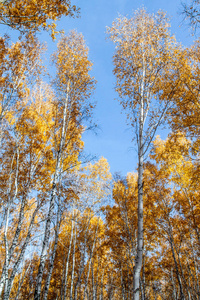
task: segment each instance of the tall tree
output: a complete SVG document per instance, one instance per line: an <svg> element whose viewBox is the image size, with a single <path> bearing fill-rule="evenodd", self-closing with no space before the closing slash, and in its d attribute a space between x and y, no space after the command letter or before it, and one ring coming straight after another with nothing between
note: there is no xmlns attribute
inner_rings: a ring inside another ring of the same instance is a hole
<svg viewBox="0 0 200 300"><path fill-rule="evenodd" d="M68 36L64 36L58 44L58 51L53 55L57 71L56 77L54 83L57 94L54 104L55 109L53 119L55 123L55 126L53 130L53 149L55 161L53 168L52 185L50 193L49 208L46 223L38 273L34 298L38 300L41 298L41 288L43 275L49 242L51 225L57 192L58 194L59 178L71 167L76 166L79 153L83 145L80 139L86 119L90 118L92 109L93 107L89 99L94 88L95 82L89 73L92 64L88 59L88 49L86 46L82 35L72 31ZM70 153L74 153L74 155L70 157Z"/></svg>
<svg viewBox="0 0 200 300"><path fill-rule="evenodd" d="M173 85L167 86L167 97L162 98L163 89L165 89L164 81L172 73L172 64L176 46L175 40L170 34L168 20L163 12L159 12L155 15L148 14L142 7L132 18L120 17L113 22L112 27L108 28L108 33L110 38L116 45L116 51L113 58L114 64L114 73L117 79L116 88L120 98L120 102L125 110L127 110L127 117L128 121L135 130L135 136L138 147L138 222L137 251L135 259L134 286L134 299L139 300L139 288L140 274L142 266L143 248L143 179L144 157L148 152L151 142L155 135L157 128L161 124L170 105L174 89Z"/></svg>

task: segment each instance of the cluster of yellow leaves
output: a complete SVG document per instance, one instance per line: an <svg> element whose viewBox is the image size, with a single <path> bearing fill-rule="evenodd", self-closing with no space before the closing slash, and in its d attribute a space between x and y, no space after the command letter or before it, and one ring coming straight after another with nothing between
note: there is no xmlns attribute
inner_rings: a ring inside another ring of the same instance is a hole
<svg viewBox="0 0 200 300"><path fill-rule="evenodd" d="M94 164L90 163L84 168L83 169L83 173L82 178L84 178L83 185L83 189L85 185L87 194L89 199L91 198L91 195L93 195L93 205L98 203L102 203L103 200L111 194L110 185L112 178L109 165L106 159L102 157L95 163Z"/></svg>
<svg viewBox="0 0 200 300"><path fill-rule="evenodd" d="M116 85L116 89L121 99L121 103L124 109L130 110L135 109L140 102L141 97L144 97L145 101L149 101L150 94L155 96L162 91L166 87L164 86L161 78L167 76L171 68L177 52L179 48L174 37L170 35L169 28L170 26L166 14L160 11L156 14L148 14L144 8L136 11L132 18L123 17L121 16L114 21L111 27L107 29L109 37L116 45L116 52L114 56L114 72L117 80ZM144 92L142 96L141 85L142 81L144 85ZM128 119L134 118L128 112Z"/></svg>
<svg viewBox="0 0 200 300"><path fill-rule="evenodd" d="M182 52L177 61L178 66L177 71L173 76L169 83L170 84L174 81L179 81L179 85L176 90L174 98L175 102L175 105L170 112L169 118L173 130L178 130L183 131L189 134L191 138L198 138L200 133L199 131L200 125L199 117L200 111L199 89L200 81L199 82L200 74L200 40L198 40L189 48L187 48ZM194 147L194 152L196 147L197 147L196 151L199 152L199 138L198 141Z"/></svg>
<svg viewBox="0 0 200 300"><path fill-rule="evenodd" d="M56 26L55 21L59 19L63 16L69 16L74 17L79 13L79 9L74 5L72 5L70 0L22 0L15 0L13 1L7 0L0 2L0 23L21 31L22 33L26 32L35 31L42 30L40 29L50 30L52 37L54 37L56 30Z"/></svg>
<svg viewBox="0 0 200 300"><path fill-rule="evenodd" d="M20 111L20 106L25 104L29 92L30 82L37 81L40 76L42 68L41 57L44 50L44 46L40 44L38 40L31 35L29 35L21 41L18 41L9 45L8 41L5 36L5 38L0 38L0 42L1 46L0 51L0 76L1 74L0 83L0 116L1 120L6 115L9 110L11 114L7 116L10 121L12 118L12 112Z"/></svg>
<svg viewBox="0 0 200 300"><path fill-rule="evenodd" d="M58 43L57 50L53 55L53 60L56 66L57 70L57 81L59 82L59 86L62 93L66 93L68 88L72 96L77 102L81 102L83 105L83 101L90 97L93 90L96 82L93 77L90 76L89 71L91 70L92 64L88 58L88 49L85 43L83 36L75 31L71 31L67 36L63 36Z"/></svg>

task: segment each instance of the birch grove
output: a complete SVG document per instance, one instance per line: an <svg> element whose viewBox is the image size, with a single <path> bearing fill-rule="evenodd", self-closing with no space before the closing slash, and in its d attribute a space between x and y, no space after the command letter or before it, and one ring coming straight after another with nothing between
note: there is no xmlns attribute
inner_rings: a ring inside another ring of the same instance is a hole
<svg viewBox="0 0 200 300"><path fill-rule="evenodd" d="M15 44L6 34L0 37L0 230L0 298L4 300L68 300L169 300L200 300L200 171L199 158L200 140L199 127L200 101L199 97L200 75L200 45L198 39L189 47L183 47L169 31L170 23L165 13L161 11L155 14L148 13L145 8L138 9L131 18L120 16L107 29L108 38L115 44L113 62L116 81L115 88L133 134L133 142L137 147L137 168L125 176L111 173L109 163L106 158L85 153L84 143L85 131L96 129L94 115L95 103L93 99L96 82L89 50L82 34L73 29L66 34L56 29L56 21L63 16L74 17L79 15L79 8L67 0L42 1L38 0L24 1L0 1L0 24L17 31ZM47 58L46 46L39 42L37 35L42 30L49 32L53 41L58 37L57 48L48 60L52 65L52 72L44 63L44 53ZM191 8L183 4L193 26L198 27L198 2L192 1ZM156 135L164 126L168 129L165 141Z"/></svg>

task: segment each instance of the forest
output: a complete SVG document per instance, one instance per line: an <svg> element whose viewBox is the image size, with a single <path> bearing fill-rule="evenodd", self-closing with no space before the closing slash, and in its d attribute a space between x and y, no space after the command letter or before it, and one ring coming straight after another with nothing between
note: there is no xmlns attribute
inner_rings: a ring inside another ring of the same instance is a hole
<svg viewBox="0 0 200 300"><path fill-rule="evenodd" d="M170 32L170 22L165 12L149 13L144 7L138 8L131 17L119 15L107 29L106 37L115 47L113 55L113 71L119 103L127 118L127 123L132 129L134 142L137 149L137 170L124 176L111 173L109 163L105 157L97 159L84 153L83 132L95 130L96 125L93 116L95 109L93 98L97 81L91 74L93 63L89 58L89 49L82 33L72 30L66 34L57 31L57 22L62 16L67 19L81 17L81 9L68 0L0 0L0 24L3 33L0 39L0 268L0 296L2 300L146 300L200 300L200 118L200 39L196 39L192 45L187 47L182 46ZM189 5L182 4L182 12L195 33L200 28L200 0L191 0ZM50 74L43 61L47 46L39 41L38 34L41 30L47 32L58 46L50 58L55 74ZM14 43L4 28L11 28L18 33L18 38ZM164 141L158 135L159 128L169 128L168 136Z"/></svg>

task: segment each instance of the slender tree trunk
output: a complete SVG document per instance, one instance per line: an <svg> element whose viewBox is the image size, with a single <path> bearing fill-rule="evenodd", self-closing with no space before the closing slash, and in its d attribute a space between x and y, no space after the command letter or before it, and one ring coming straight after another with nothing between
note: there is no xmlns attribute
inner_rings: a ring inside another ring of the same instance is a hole
<svg viewBox="0 0 200 300"><path fill-rule="evenodd" d="M3 284L5 277L6 272L7 274L7 269L9 265L13 255L14 249L16 248L18 239L20 235L23 221L24 217L24 211L26 199L25 195L22 200L19 214L17 228L15 232L15 235L12 241L12 243L9 249L7 249L6 254L6 258L3 266L1 278L0 285L0 293L1 295L2 291ZM7 211L6 218L8 220L9 211ZM6 226L6 232L7 230L7 224ZM6 290L4 287L4 291Z"/></svg>
<svg viewBox="0 0 200 300"><path fill-rule="evenodd" d="M76 224L74 227L74 241L73 254L72 269L71 280L70 295L70 300L73 300L73 291L74 281L74 277L75 261L75 256L76 252L75 254L76 248Z"/></svg>
<svg viewBox="0 0 200 300"><path fill-rule="evenodd" d="M4 273L1 279L1 289L3 289L3 285L5 282L4 289L4 300L5 298L7 293L8 285L8 271L9 251L8 241L7 239L8 225L10 209L11 204L9 200L6 216L5 228L4 235L5 253L5 263Z"/></svg>
<svg viewBox="0 0 200 300"><path fill-rule="evenodd" d="M22 273L21 272L21 277L19 283L16 298L15 296L15 300L18 300L19 298L20 293L21 289L22 286L27 273L31 265L31 264L30 262L28 268L26 268L26 269L23 276L22 277ZM23 269L22 270L23 272Z"/></svg>
<svg viewBox="0 0 200 300"><path fill-rule="evenodd" d="M99 257L97 253L97 263L98 261L96 275L95 290L95 296L94 300L97 300L98 296L98 292L99 280Z"/></svg>
<svg viewBox="0 0 200 300"><path fill-rule="evenodd" d="M123 280L122 267L120 264L120 273L121 277L120 275L121 279L121 283L122 295L122 299L125 300L125 292Z"/></svg>
<svg viewBox="0 0 200 300"><path fill-rule="evenodd" d="M192 239L191 240L191 245L193 256L194 267L196 280L195 279L196 283L196 293L198 297L199 300L200 298L200 294L199 279L199 274L198 263L196 261L196 256L194 252L194 249Z"/></svg>
<svg viewBox="0 0 200 300"><path fill-rule="evenodd" d="M71 231L71 235L69 247L68 252L66 264L65 268L64 277L64 285L63 296L63 300L65 300L66 299L67 287L68 272L69 266L69 262L71 251L73 237L74 227L74 220L72 219ZM73 211L73 216L72 216L74 219L74 208ZM62 300L62 294L61 296L61 300Z"/></svg>
<svg viewBox="0 0 200 300"><path fill-rule="evenodd" d="M69 90L70 82L68 82L67 89L67 93L64 106L63 117L63 121L61 135L59 148L57 154L57 159L55 172L53 180L51 194L50 198L50 202L48 214L46 221L45 231L42 248L40 259L40 263L37 276L36 287L34 296L34 300L40 300L40 299L42 280L47 254L48 247L50 234L50 230L51 224L54 208L56 194L58 181L59 181L59 177L61 170L61 164L63 149L65 142L66 133L67 119L67 112L68 106Z"/></svg>
<svg viewBox="0 0 200 300"><path fill-rule="evenodd" d="M15 263L12 269L12 272L8 281L7 290L5 291L3 300L9 300L9 297L11 290L14 279L17 272L20 264L22 261L30 239L33 225L35 220L36 215L40 207L39 204L38 204L32 216L29 226L27 235L23 245L21 248L21 251L16 262Z"/></svg>
<svg viewBox="0 0 200 300"><path fill-rule="evenodd" d="M77 296L78 288L81 282L81 277L84 270L85 259L86 247L86 236L89 229L90 221L90 217L84 234L84 245L83 250L81 254L81 265L79 273L77 282L75 287L75 291L74 295L75 293L74 299L76 300L77 298Z"/></svg>
<svg viewBox="0 0 200 300"><path fill-rule="evenodd" d="M110 288L109 291L108 299L111 300L113 299L113 271L111 274Z"/></svg>
<svg viewBox="0 0 200 300"><path fill-rule="evenodd" d="M97 234L99 226L99 223L98 223L96 228L95 233L94 239L91 252L90 253L89 262L88 269L87 280L85 284L85 288L84 292L83 299L85 299L85 294L88 283L90 273L90 269L92 261L92 260L94 249L96 242Z"/></svg>
<svg viewBox="0 0 200 300"><path fill-rule="evenodd" d="M84 262L85 258L86 244L86 234L85 232L84 243L84 248L81 254L82 258L81 256L81 265L78 277L77 282L75 286L74 299L76 300L77 298L78 289L81 282L81 277L84 270Z"/></svg>
<svg viewBox="0 0 200 300"><path fill-rule="evenodd" d="M144 259L145 255L143 258L142 274L140 281L141 293L141 300L145 300L146 299L146 295L145 280L145 269L144 265L145 263L144 261L145 257ZM155 299L157 299L156 297Z"/></svg>
<svg viewBox="0 0 200 300"><path fill-rule="evenodd" d="M92 247L90 254L88 268L87 278L86 281L85 286L83 299L85 299L85 295L88 283L90 271L90 267L91 267L92 260L94 249L96 242L98 228L98 224L95 232L95 234L94 239Z"/></svg>
<svg viewBox="0 0 200 300"><path fill-rule="evenodd" d="M142 267L143 251L143 178L144 160L144 156L143 152L144 147L143 143L144 117L144 87L145 71L144 60L143 63L143 70L141 88L140 105L139 130L138 151L138 224L137 245L137 252L135 261L134 280L134 295L133 299L135 300L139 300L140 288L140 275Z"/></svg>
<svg viewBox="0 0 200 300"><path fill-rule="evenodd" d="M143 286L142 281L140 278L140 286L141 296L141 300L145 300L144 299ZM156 298L155 297L155 299L156 299Z"/></svg>
<svg viewBox="0 0 200 300"><path fill-rule="evenodd" d="M174 300L178 299L177 298L176 286L174 281L173 270L171 267L171 275L170 273L171 277L171 280L173 288L173 296Z"/></svg>
<svg viewBox="0 0 200 300"><path fill-rule="evenodd" d="M136 253L136 249L134 243L131 232L131 229L134 230L134 228L129 229L128 212L128 210L126 205L126 201L125 199L125 204L123 208L122 209L122 215L126 228L126 230L128 234L129 240L130 238L131 248L128 242L128 247L127 247L130 258L131 256L131 262L133 268L134 266L134 261L133 257L134 257Z"/></svg>
<svg viewBox="0 0 200 300"><path fill-rule="evenodd" d="M94 271L94 264L92 261L91 265L91 269L92 283L92 300L95 300L95 286Z"/></svg>
<svg viewBox="0 0 200 300"><path fill-rule="evenodd" d="M172 252L173 259L174 259L176 274L177 274L177 278L180 290L180 300L185 300L184 293L183 294L183 289L180 275L178 267L178 264L176 258L174 249L173 240L171 229L169 229L169 239Z"/></svg>
<svg viewBox="0 0 200 300"><path fill-rule="evenodd" d="M52 257L51 259L49 268L45 284L43 300L47 300L48 293L51 279L53 269L55 258L58 242L59 230L60 226L58 225L57 224L58 228L56 228L55 236L55 240L53 250Z"/></svg>
<svg viewBox="0 0 200 300"><path fill-rule="evenodd" d="M101 287L100 296L100 300L103 300L104 299L103 295L103 291L104 283L103 285L104 275L105 269L103 269L103 271L101 279Z"/></svg>
<svg viewBox="0 0 200 300"><path fill-rule="evenodd" d="M190 291L189 293L190 285L188 289L188 284L185 277L183 270L182 265L180 258L180 254L178 250L177 249L176 244L174 242L174 238L173 240L174 248L176 251L178 259L178 261L180 268L181 272L181 276L185 285L186 290L188 295L188 300L190 300ZM182 289L182 294L183 292L183 287ZM187 276L188 278L189 280L189 276Z"/></svg>
<svg viewBox="0 0 200 300"><path fill-rule="evenodd" d="M40 258L40 262L37 279L36 283L36 287L35 291L34 300L40 300L41 288L43 273L44 270L47 253L49 240L50 234L50 227L53 214L55 198L56 194L56 189L57 181L58 171L57 171L54 177L54 179L51 196L49 210L46 222L45 233L43 243L42 250Z"/></svg>
<svg viewBox="0 0 200 300"><path fill-rule="evenodd" d="M0 285L0 295L2 291L2 284L4 279L5 273L6 275L7 266L9 266L13 253L14 250L17 245L17 243L19 236L21 232L22 225L24 217L24 211L26 199L24 196L21 203L20 211L19 215L17 228L12 243L10 247L6 252L6 258L3 266L1 278ZM6 218L8 220L9 211L7 211ZM7 224L6 227L7 229Z"/></svg>
<svg viewBox="0 0 200 300"><path fill-rule="evenodd" d="M58 242L59 232L61 221L60 219L61 215L61 197L60 193L61 185L61 177L60 179L58 200L57 217L55 233L55 239L52 256L48 273L45 285L43 300L47 300L48 293L51 279L53 269L55 258Z"/></svg>
<svg viewBox="0 0 200 300"><path fill-rule="evenodd" d="M8 279L9 281L8 275L8 271L9 265L11 258L10 252L7 235L8 233L9 219L10 215L11 205L15 200L17 196L18 190L18 180L19 160L19 150L18 145L16 151L13 155L11 166L9 179L8 198L8 202L6 210L5 225L4 234L5 254L5 260L1 277L0 284L0 295L2 295L3 288L4 286L4 299L9 291L7 291L8 287ZM11 196L12 188L12 181L13 165L15 157L16 154L16 158L17 164L15 178L15 187L14 194L15 195Z"/></svg>
<svg viewBox="0 0 200 300"><path fill-rule="evenodd" d="M142 267L143 249L143 155L139 155L139 162L138 181L138 228L137 247L137 253L135 262L134 279L134 300L139 300L139 289L140 275Z"/></svg>

